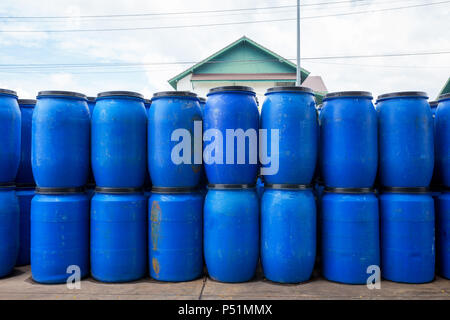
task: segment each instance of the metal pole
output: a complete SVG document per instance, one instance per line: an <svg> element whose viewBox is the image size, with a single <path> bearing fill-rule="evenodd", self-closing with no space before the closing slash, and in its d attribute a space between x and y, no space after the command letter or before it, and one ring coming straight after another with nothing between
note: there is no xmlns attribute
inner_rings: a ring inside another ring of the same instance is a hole
<svg viewBox="0 0 450 320"><path fill-rule="evenodd" d="M296 81L296 85L299 86L301 85L301 73L300 54L300 0L297 0L297 64Z"/></svg>

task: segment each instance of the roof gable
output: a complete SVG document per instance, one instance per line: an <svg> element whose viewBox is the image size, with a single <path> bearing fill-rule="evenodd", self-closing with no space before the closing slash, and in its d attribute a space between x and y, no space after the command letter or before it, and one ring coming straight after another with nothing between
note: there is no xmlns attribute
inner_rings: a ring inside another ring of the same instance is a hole
<svg viewBox="0 0 450 320"><path fill-rule="evenodd" d="M450 93L450 76L449 78L439 94L437 98L439 99L439 96L444 95L442 94Z"/></svg>

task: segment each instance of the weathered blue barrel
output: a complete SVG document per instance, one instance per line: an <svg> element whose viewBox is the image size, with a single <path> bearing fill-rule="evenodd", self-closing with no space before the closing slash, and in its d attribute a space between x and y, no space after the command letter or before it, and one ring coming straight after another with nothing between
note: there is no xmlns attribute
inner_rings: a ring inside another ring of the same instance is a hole
<svg viewBox="0 0 450 320"><path fill-rule="evenodd" d="M208 99L204 110L203 125L203 133L205 140L203 144L204 156L204 164L209 184L254 184L256 180L258 171L258 142L259 114L255 97L255 93L252 88L243 86L226 86L211 89L207 95Z"/></svg>
<svg viewBox="0 0 450 320"><path fill-rule="evenodd" d="M2 186L0 189L0 278L7 276L12 272L16 262L19 251L19 215L20 217L19 209L19 204L14 190L14 186Z"/></svg>
<svg viewBox="0 0 450 320"><path fill-rule="evenodd" d="M21 114L17 100L17 95L15 91L4 89L0 89L0 184L9 184L14 183L19 166L21 155Z"/></svg>
<svg viewBox="0 0 450 320"><path fill-rule="evenodd" d="M320 220L321 232L322 271L325 278L332 281L350 284L366 284L369 275L368 266L380 266L379 216L378 200L370 189L326 189L325 193L322 197L322 203Z"/></svg>
<svg viewBox="0 0 450 320"><path fill-rule="evenodd" d="M386 188L380 196L381 234L381 243L382 277L390 281L409 283L425 283L433 280L435 272L435 224L434 203L430 193L424 188Z"/></svg>
<svg viewBox="0 0 450 320"><path fill-rule="evenodd" d="M261 129L267 130L267 141L262 143L267 146L267 152L269 157L272 155L279 159L271 159L270 163L262 163L263 170L268 170L272 167L271 174L264 176L265 182L271 184L310 184L314 174L316 165L318 149L318 123L315 105L314 93L311 89L304 87L274 87L268 89L265 95L266 97L262 107L261 116ZM272 138L276 144L275 147L272 143Z"/></svg>
<svg viewBox="0 0 450 320"><path fill-rule="evenodd" d="M426 187L430 184L433 172L434 162L433 122L432 113L428 103L426 93L420 92L401 92L385 94L378 97L378 103L377 107L379 134L380 183L387 187Z"/></svg>
<svg viewBox="0 0 450 320"><path fill-rule="evenodd" d="M147 118L142 95L138 93L125 91L111 91L98 94L92 120L92 148L91 159L93 172L97 186L111 188L137 188L143 186L146 172L146 150Z"/></svg>
<svg viewBox="0 0 450 320"><path fill-rule="evenodd" d="M295 185L267 185L261 201L261 261L264 274L267 279L275 282L286 283L300 283L310 279L314 266L316 255L316 206L314 196L311 189L307 186Z"/></svg>
<svg viewBox="0 0 450 320"><path fill-rule="evenodd" d="M100 188L96 188L96 193L91 202L91 273L94 278L103 282L125 282L137 280L145 276L147 267L147 200L144 195L137 190Z"/></svg>
<svg viewBox="0 0 450 320"><path fill-rule="evenodd" d="M88 108L91 116L92 118L94 108L96 104L96 97L87 97L87 102Z"/></svg>
<svg viewBox="0 0 450 320"><path fill-rule="evenodd" d="M161 193L158 189L154 189L149 200L149 265L151 277L155 280L176 282L193 280L201 276L203 271L203 252L202 248L203 238L202 222L203 218L203 197L201 193L186 190L171 194Z"/></svg>
<svg viewBox="0 0 450 320"><path fill-rule="evenodd" d="M20 231L19 252L16 263L16 266L22 266L30 264L30 224L31 201L35 194L34 188L16 188L16 194L18 199L20 211Z"/></svg>
<svg viewBox="0 0 450 320"><path fill-rule="evenodd" d="M436 258L437 271L440 276L450 279L450 189L448 189L440 195L435 202L436 202Z"/></svg>
<svg viewBox="0 0 450 320"><path fill-rule="evenodd" d="M435 124L436 132L436 137L435 141L436 145L436 162L438 171L442 184L447 187L450 187L450 93L440 96L438 108L436 112Z"/></svg>
<svg viewBox="0 0 450 320"><path fill-rule="evenodd" d="M90 136L90 117L85 95L79 93L63 91L41 91L38 95L32 119L32 140L31 153L33 175L38 186L46 188L66 188L81 187L86 184L89 172Z"/></svg>
<svg viewBox="0 0 450 320"><path fill-rule="evenodd" d="M32 200L31 207L31 264L32 278L36 281L42 283L65 283L70 276L83 278L89 274L89 197L84 193L78 193L80 189L48 190L37 188L36 194Z"/></svg>
<svg viewBox="0 0 450 320"><path fill-rule="evenodd" d="M255 189L247 185L210 185L205 199L204 210L204 257L209 275L212 279L223 282L242 282L249 281L254 277L259 257L259 202Z"/></svg>
<svg viewBox="0 0 450 320"><path fill-rule="evenodd" d="M373 186L377 171L378 154L377 135L377 116L372 101L372 93L359 91L351 91L349 92L339 92L327 94L324 99L322 111L320 115L320 159L321 173L326 186L337 188L367 188Z"/></svg>
<svg viewBox="0 0 450 320"><path fill-rule="evenodd" d="M178 91L163 92L155 93L152 99L152 105L149 111L148 136L148 166L153 186L158 187L174 188L183 187L195 187L200 183L201 169L201 125L202 115L198 99L196 94L190 92ZM196 133L198 136L198 145L196 149L193 139ZM194 129L194 122L198 121L197 126L197 130Z"/></svg>
<svg viewBox="0 0 450 320"><path fill-rule="evenodd" d="M32 171L31 160L31 133L32 119L33 111L37 100L27 99L19 99L18 101L21 113L21 150L20 163L18 171L16 177L16 185L26 185L30 186L35 184L33 175Z"/></svg>

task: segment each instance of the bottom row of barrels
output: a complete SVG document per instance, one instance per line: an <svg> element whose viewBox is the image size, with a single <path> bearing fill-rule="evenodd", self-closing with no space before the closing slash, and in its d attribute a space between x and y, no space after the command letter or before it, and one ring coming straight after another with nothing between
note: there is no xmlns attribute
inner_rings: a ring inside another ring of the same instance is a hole
<svg viewBox="0 0 450 320"><path fill-rule="evenodd" d="M149 199L143 193L133 192L118 194L111 191L98 189L92 198L86 193L47 194L29 189L15 191L11 188L0 188L0 277L9 274L15 265L27 264L27 259L31 260L32 278L40 283L63 283L77 269L81 278L91 274L97 280L105 282L127 282L145 277L148 269L152 278L163 281L186 281L196 279L203 274L203 260L211 278L223 282L243 282L253 279L259 260L267 280L284 283L300 283L310 279L316 262L320 261L322 273L327 280L353 284L364 284L375 268L380 267L382 277L396 282L421 283L433 281L435 274L435 259L438 274L450 279L450 191L441 193L436 200L436 208L430 193L423 189L391 190L377 196L369 190L326 190L317 202L313 191L303 186L267 186L260 201L254 188L243 186L239 189L209 189L205 198L200 192L170 194L164 193L152 193ZM31 240L25 233L19 240L19 210L22 229L30 228ZM316 253L316 238L319 249Z"/></svg>

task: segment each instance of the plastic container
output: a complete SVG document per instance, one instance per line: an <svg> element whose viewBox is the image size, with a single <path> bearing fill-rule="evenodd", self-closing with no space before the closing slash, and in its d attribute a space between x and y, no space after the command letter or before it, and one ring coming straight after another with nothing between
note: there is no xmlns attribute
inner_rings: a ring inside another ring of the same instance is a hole
<svg viewBox="0 0 450 320"><path fill-rule="evenodd" d="M439 100L439 104L436 113L435 123L436 133L436 137L435 141L436 145L436 162L437 170L439 174L440 178L440 182L446 187L450 187L450 93L440 96Z"/></svg>
<svg viewBox="0 0 450 320"><path fill-rule="evenodd" d="M19 223L19 204L14 190L14 186L2 186L0 189L0 278L7 276L13 271L19 252L19 236L20 230Z"/></svg>
<svg viewBox="0 0 450 320"><path fill-rule="evenodd" d="M34 188L16 188L16 195L18 199L20 212L20 231L19 252L16 263L16 266L22 266L30 264L30 225L31 201L35 194Z"/></svg>
<svg viewBox="0 0 450 320"><path fill-rule="evenodd" d="M450 279L450 189L448 189L438 197L436 201L436 264L437 268L436 269L438 274L446 279Z"/></svg>
<svg viewBox="0 0 450 320"><path fill-rule="evenodd" d="M21 152L19 169L18 170L15 181L16 181L16 185L33 185L35 184L33 175L32 171L31 160L31 135L32 117L36 101L37 100L25 99L19 99L18 101L21 113Z"/></svg>

